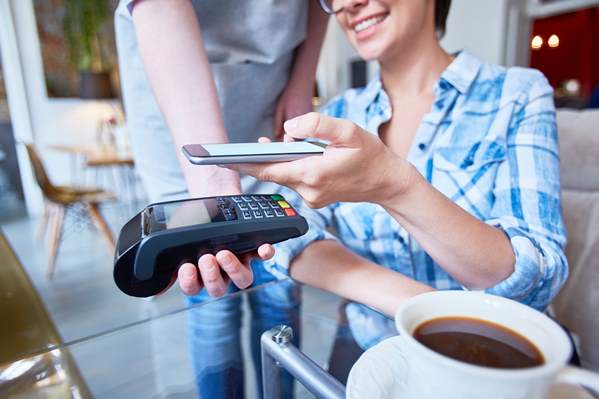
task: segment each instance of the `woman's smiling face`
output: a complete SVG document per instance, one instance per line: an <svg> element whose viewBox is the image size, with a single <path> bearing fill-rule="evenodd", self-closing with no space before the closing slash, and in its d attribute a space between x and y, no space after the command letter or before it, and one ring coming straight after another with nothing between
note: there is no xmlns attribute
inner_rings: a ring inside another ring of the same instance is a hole
<svg viewBox="0 0 599 399"><path fill-rule="evenodd" d="M337 14L337 20L350 41L361 57L367 60L377 60L382 61L395 55L406 47L415 42L423 35L435 35L434 20L434 0L345 0L343 10Z"/></svg>

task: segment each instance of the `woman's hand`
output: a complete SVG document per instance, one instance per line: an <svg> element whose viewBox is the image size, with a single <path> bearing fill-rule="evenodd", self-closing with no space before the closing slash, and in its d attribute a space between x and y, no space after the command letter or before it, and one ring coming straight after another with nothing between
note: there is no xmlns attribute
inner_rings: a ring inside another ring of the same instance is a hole
<svg viewBox="0 0 599 399"><path fill-rule="evenodd" d="M278 100L274 117L274 126L275 140L280 141L284 133L283 124L284 121L309 112L313 110L312 101L313 92L312 91L313 87L294 83L292 80L283 91Z"/></svg>
<svg viewBox="0 0 599 399"><path fill-rule="evenodd" d="M227 291L229 280L233 282L238 288L246 288L252 284L253 280L253 274L249 265L252 258L258 257L263 260L271 259L274 254L274 248L269 244L264 244L258 248L257 253L247 254L239 258L229 250L220 250L216 255L206 254L199 258L197 267L191 263L185 263L179 269L177 274L179 285L184 294L189 295L194 295L198 294L201 288L205 288L210 296L219 297L225 294Z"/></svg>
<svg viewBox="0 0 599 399"><path fill-rule="evenodd" d="M273 181L279 184L289 186L299 193L310 207L318 208L334 202L372 202L382 204L391 198L396 198L404 192L417 171L406 161L394 155L377 136L367 132L352 122L312 112L287 121L284 126L287 135L295 139L316 138L330 142L322 156L313 156L294 161L277 163L227 165L227 167L254 176L260 180Z"/></svg>

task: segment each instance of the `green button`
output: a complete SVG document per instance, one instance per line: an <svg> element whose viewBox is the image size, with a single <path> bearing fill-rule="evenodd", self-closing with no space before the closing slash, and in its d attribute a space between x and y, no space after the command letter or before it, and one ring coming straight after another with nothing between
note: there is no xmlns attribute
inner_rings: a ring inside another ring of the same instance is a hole
<svg viewBox="0 0 599 399"><path fill-rule="evenodd" d="M284 200L284 198L280 195L271 195L271 198L276 201Z"/></svg>

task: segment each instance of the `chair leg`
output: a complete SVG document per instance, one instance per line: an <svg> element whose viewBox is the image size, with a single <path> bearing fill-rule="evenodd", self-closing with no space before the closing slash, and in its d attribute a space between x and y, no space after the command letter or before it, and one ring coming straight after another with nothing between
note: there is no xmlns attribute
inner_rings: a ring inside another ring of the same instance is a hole
<svg viewBox="0 0 599 399"><path fill-rule="evenodd" d="M50 244L48 253L48 257L47 278L50 279L53 277L55 269L57 254L62 234L62 228L64 217L65 211L65 207L61 205L57 205L55 210L53 211L50 236Z"/></svg>
<svg viewBox="0 0 599 399"><path fill-rule="evenodd" d="M108 245L111 252L113 252L115 248L115 242L111 232L105 220L101 214L98 207L98 203L90 203L88 206L88 210L91 217L102 236Z"/></svg>
<svg viewBox="0 0 599 399"><path fill-rule="evenodd" d="M36 234L36 238L38 241L44 239L49 218L51 217L52 208L48 203L44 203L44 209L42 217L38 226L38 228Z"/></svg>

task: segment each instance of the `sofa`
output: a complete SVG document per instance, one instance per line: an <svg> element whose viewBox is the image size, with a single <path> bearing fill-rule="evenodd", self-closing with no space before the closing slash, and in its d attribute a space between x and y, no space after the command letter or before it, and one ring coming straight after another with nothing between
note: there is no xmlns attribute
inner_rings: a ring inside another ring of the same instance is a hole
<svg viewBox="0 0 599 399"><path fill-rule="evenodd" d="M583 367L599 371L599 110L572 110L558 109L557 118L560 147L562 193L562 206L565 223L568 233L568 241L566 252L570 268L570 274L568 280L560 293L553 303L553 308L557 319L574 333L577 339Z"/></svg>

